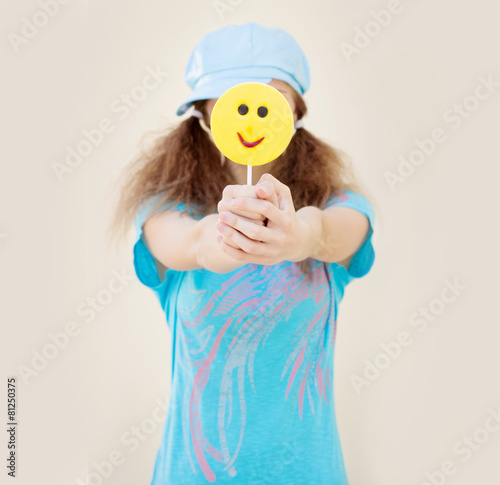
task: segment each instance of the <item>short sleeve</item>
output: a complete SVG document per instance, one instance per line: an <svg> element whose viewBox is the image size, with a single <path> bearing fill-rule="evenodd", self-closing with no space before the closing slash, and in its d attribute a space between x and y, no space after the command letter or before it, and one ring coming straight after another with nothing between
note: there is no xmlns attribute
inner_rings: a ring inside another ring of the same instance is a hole
<svg viewBox="0 0 500 485"><path fill-rule="evenodd" d="M346 189L338 195L332 195L325 205L325 209L334 206L340 206L349 207L358 211L367 216L369 223L369 230L368 235L364 242L354 255L347 270L343 266L333 263L344 269L348 273L349 279L362 277L368 273L373 265L375 256L372 240L375 216L373 206L365 196L357 192Z"/></svg>
<svg viewBox="0 0 500 485"><path fill-rule="evenodd" d="M192 211L188 209L184 203L178 203L168 202L151 211L157 201L158 196L155 196L142 203L136 215L134 223L135 229L135 239L133 249L133 260L135 272L140 282L146 286L156 291L172 282L171 280L180 272L169 269L166 272L165 279L160 281L154 257L149 251L144 241L143 232L143 225L145 221L154 215L165 210L175 210L193 215Z"/></svg>

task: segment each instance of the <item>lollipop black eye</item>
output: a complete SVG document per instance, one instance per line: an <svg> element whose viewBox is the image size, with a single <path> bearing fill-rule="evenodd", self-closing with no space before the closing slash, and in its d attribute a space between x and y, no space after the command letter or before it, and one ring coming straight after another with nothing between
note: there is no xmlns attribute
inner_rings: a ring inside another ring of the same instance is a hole
<svg viewBox="0 0 500 485"><path fill-rule="evenodd" d="M243 104L241 104L238 108L238 113L241 115L246 115L248 113L249 109L247 105Z"/></svg>
<svg viewBox="0 0 500 485"><path fill-rule="evenodd" d="M257 111L258 116L262 118L266 117L268 113L268 109L266 107L262 106L260 106Z"/></svg>

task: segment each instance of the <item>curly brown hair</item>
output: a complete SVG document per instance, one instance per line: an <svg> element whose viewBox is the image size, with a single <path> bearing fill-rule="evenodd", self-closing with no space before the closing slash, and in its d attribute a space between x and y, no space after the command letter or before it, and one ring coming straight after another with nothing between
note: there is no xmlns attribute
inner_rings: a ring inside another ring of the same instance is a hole
<svg viewBox="0 0 500 485"><path fill-rule="evenodd" d="M236 183L228 163L224 163L224 158L197 117L192 116L185 119L175 128L159 134L150 148L144 150L123 170L118 200L108 230L110 241L121 241L132 224L140 205L151 197L158 196L151 213L162 205L171 202L176 203L183 202L191 209L193 214L200 217L217 212L217 206L225 186ZM315 206L322 209L333 192L340 193L346 188L361 193L367 192L356 178L349 157L342 151L317 138L305 128L297 129L284 153L278 158L269 172L275 177L290 188L295 209L299 209L305 206ZM308 111L302 96L292 89L298 119L303 118ZM204 123L209 126L207 114L204 110L206 99L194 102L194 108L204 113ZM299 263L302 270L309 274L308 259Z"/></svg>

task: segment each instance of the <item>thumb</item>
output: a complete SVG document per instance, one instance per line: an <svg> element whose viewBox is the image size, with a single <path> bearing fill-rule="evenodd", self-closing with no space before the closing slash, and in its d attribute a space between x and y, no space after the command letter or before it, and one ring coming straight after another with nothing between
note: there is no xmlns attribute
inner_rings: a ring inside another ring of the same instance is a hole
<svg viewBox="0 0 500 485"><path fill-rule="evenodd" d="M273 183L269 180L265 180L259 182L255 187L256 194L259 198L267 200L274 205L278 207L278 197Z"/></svg>

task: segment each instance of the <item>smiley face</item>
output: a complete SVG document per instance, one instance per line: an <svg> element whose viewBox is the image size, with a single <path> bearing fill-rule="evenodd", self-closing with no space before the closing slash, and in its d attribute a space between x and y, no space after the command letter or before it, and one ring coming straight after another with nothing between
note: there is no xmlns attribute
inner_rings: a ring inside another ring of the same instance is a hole
<svg viewBox="0 0 500 485"><path fill-rule="evenodd" d="M256 166L266 164L281 155L288 145L293 135L294 119L292 111L286 98L275 88L263 83L248 82L239 84L225 91L219 98L213 107L210 123L214 142L222 153L229 159L240 164Z"/></svg>

